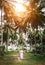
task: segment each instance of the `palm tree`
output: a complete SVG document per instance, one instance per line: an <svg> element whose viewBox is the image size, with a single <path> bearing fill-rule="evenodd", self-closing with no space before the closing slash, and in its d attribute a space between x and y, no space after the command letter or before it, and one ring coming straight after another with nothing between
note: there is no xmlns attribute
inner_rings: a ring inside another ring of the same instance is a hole
<svg viewBox="0 0 45 65"><path fill-rule="evenodd" d="M3 20L2 22L2 0L0 0L0 5L1 13L0 17L1 15L1 31L2 29L1 34L2 32L1 39L1 46L3 43L3 35L2 24Z"/></svg>
<svg viewBox="0 0 45 65"><path fill-rule="evenodd" d="M15 30L17 27L16 27L15 28L11 26L9 23L10 20L11 18L7 16L11 14L8 11L9 9L11 9L11 6L10 6L11 4L6 0L3 1L3 0L0 0L0 9L1 9L1 27L2 27L1 33L2 32L2 37L1 37L1 45L3 45L3 29L6 30L7 33L7 41L6 41L6 51L8 47L8 43L9 43L9 29L13 29L15 31ZM4 22L4 18L2 22L2 13L3 13L3 10L2 9L4 9L5 14L4 17L7 17L5 18L7 21L6 24L4 25L4 27L2 27L3 25L2 24ZM7 8L7 7L9 7ZM7 10L6 9L7 9Z"/></svg>

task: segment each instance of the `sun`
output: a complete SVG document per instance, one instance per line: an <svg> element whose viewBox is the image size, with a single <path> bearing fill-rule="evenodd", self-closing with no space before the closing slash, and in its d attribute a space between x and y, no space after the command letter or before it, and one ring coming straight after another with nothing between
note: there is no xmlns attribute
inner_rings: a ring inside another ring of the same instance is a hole
<svg viewBox="0 0 45 65"><path fill-rule="evenodd" d="M17 15L17 16L21 17L22 12L23 13L27 11L25 7L21 4L16 4L15 11ZM21 14L20 14L20 13L21 13Z"/></svg>
<svg viewBox="0 0 45 65"><path fill-rule="evenodd" d="M25 0L7 0L9 1L9 5L8 3L5 3L5 9L4 9L6 13L7 19L8 17L10 22L10 18L12 20L13 19L12 23L14 20L14 22L16 26L21 28L22 26L22 28L25 27L30 23L33 25L33 23L37 25L38 24L34 22L39 21L37 20L38 16L38 13L40 13L39 9L40 11L40 7L39 2L37 4L37 1L33 0L35 1ZM39 5L39 6L38 7L38 5Z"/></svg>
<svg viewBox="0 0 45 65"><path fill-rule="evenodd" d="M14 12L15 17L14 15L15 18L15 21L17 25L22 26L24 25L26 21L29 16L28 16L30 12L30 1L28 0L13 0L16 1L12 3L11 1L11 3L15 6L13 6Z"/></svg>
<svg viewBox="0 0 45 65"><path fill-rule="evenodd" d="M26 9L26 6L29 6L29 1L25 0L14 0L16 1L15 6L14 10L15 8L15 12L18 17L22 17L24 13L25 12L29 11Z"/></svg>

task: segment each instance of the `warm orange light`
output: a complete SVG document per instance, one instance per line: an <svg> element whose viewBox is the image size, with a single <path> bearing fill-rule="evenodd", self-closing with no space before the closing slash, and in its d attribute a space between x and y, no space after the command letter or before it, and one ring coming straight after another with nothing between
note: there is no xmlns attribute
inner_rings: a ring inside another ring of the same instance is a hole
<svg viewBox="0 0 45 65"><path fill-rule="evenodd" d="M29 7L28 9L30 2L27 0L14 0L17 2L13 3L15 5L14 10L15 10L14 14L15 12L16 21L17 25L22 26L25 24L26 19L29 14Z"/></svg>
<svg viewBox="0 0 45 65"><path fill-rule="evenodd" d="M24 17L24 14L23 16L24 12L25 12L29 11L26 9L26 6L29 6L29 1L25 0L14 0L17 2L13 5L15 5L15 9L14 7L16 15L20 17Z"/></svg>
<svg viewBox="0 0 45 65"><path fill-rule="evenodd" d="M16 4L15 7L16 5L15 9L16 15L20 17L22 17L24 11L25 13L27 11L25 7L21 4Z"/></svg>
<svg viewBox="0 0 45 65"><path fill-rule="evenodd" d="M27 19L30 12L30 4L29 0L15 0L15 2L11 2L12 4L13 6L14 4L13 8L12 12L13 10L13 14L12 14L15 19L15 23L20 26L23 26L25 23Z"/></svg>
<svg viewBox="0 0 45 65"><path fill-rule="evenodd" d="M33 22L32 23L36 21L39 21L37 20L38 16L37 15L39 12L36 6L37 6L37 3L35 3L35 0L34 1L26 0L10 0L12 1L9 0L10 3L9 4L5 2L5 8L4 9L6 13L7 18L9 19L13 19L15 24L16 25L20 27L21 28L22 27L23 29L24 25L26 28L27 23ZM37 2L37 1L36 0L36 2ZM34 23L34 24L35 24L36 23Z"/></svg>

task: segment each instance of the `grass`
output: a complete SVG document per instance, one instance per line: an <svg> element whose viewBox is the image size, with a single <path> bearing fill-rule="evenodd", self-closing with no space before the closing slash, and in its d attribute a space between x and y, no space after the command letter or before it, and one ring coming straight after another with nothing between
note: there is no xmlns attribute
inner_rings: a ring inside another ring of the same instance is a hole
<svg viewBox="0 0 45 65"><path fill-rule="evenodd" d="M16 52L10 51L12 52L8 52L5 56L0 56L0 65L45 65L45 55L43 56L44 55L40 55L34 56L33 54L29 53L24 53L24 60L19 61L17 57L20 56L17 54L19 54L19 53L15 51ZM19 56L15 56L16 55L18 55Z"/></svg>

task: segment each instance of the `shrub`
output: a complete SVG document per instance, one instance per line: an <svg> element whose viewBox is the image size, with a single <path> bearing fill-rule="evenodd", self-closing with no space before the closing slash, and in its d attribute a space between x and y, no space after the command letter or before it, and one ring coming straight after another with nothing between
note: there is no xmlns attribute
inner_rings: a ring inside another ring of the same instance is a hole
<svg viewBox="0 0 45 65"><path fill-rule="evenodd" d="M5 52L5 46L0 46L0 55L2 55L3 56Z"/></svg>

